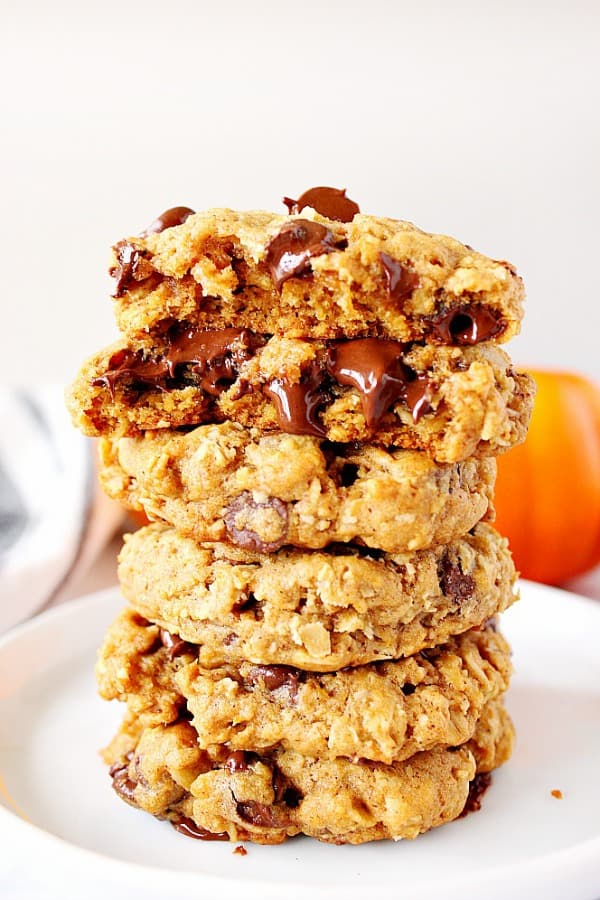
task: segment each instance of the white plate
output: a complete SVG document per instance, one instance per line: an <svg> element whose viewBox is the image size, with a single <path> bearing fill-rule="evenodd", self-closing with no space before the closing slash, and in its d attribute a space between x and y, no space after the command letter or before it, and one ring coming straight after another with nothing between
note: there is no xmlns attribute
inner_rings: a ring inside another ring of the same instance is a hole
<svg viewBox="0 0 600 900"><path fill-rule="evenodd" d="M522 584L522 601L504 616L504 629L513 644L517 672L507 702L519 734L513 760L496 774L481 811L410 842L335 847L300 838L274 848L247 844L248 856L233 855L233 845L198 842L182 837L167 825L116 800L97 750L111 738L121 714L119 704L106 704L96 697L93 673L95 649L122 602L117 590L95 594L45 615L17 629L0 641L0 776L0 887L23 879L49 886L53 870L69 873L68 886L86 881L88 896L113 884L123 889L116 896L237 898L243 900L318 898L349 900L374 896L428 900L535 897L592 900L600 894L600 604L534 584ZM550 796L553 788L563 792L563 800ZM24 872L24 860L35 860Z"/></svg>

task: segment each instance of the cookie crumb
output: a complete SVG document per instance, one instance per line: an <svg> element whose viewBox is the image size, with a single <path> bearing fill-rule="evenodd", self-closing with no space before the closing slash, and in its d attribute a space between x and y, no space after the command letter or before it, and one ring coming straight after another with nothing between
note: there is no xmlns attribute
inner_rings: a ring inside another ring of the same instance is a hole
<svg viewBox="0 0 600 900"><path fill-rule="evenodd" d="M243 857L247 856L248 852L244 846L240 845L238 845L233 851L233 855L238 855Z"/></svg>
<svg viewBox="0 0 600 900"><path fill-rule="evenodd" d="M557 799L563 799L563 794L561 790L557 789L554 789L550 791L550 792L553 797Z"/></svg>

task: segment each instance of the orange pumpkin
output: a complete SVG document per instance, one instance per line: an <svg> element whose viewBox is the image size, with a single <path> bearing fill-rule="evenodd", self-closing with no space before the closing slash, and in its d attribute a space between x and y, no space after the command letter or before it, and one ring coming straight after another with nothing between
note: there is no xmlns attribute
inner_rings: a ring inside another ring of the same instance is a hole
<svg viewBox="0 0 600 900"><path fill-rule="evenodd" d="M527 441L498 459L498 477L496 493L497 529L509 538L516 565L523 577L550 584L558 584L591 568L600 561L600 388L586 378L571 373L532 371L538 389Z"/></svg>

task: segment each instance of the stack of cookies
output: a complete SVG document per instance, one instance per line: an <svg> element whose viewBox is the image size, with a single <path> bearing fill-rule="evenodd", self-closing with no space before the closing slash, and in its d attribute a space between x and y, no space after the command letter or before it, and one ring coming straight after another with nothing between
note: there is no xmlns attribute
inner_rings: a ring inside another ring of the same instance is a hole
<svg viewBox="0 0 600 900"><path fill-rule="evenodd" d="M522 315L523 284L509 263L489 259L453 239L426 233L405 222L364 215L344 191L318 187L287 203L288 213L169 210L138 236L116 244L112 269L120 341L87 362L68 395L75 423L88 435L101 436L102 482L108 494L153 521L125 539L118 574L128 605L111 627L100 652L97 672L101 695L127 704L123 724L104 754L117 795L195 838L277 843L300 832L333 843L412 838L475 807L491 771L510 756L514 731L502 703L511 673L510 651L495 617L516 599L515 573L506 541L490 525L496 456L524 439L534 396L530 377L515 371L499 344L518 332Z"/></svg>

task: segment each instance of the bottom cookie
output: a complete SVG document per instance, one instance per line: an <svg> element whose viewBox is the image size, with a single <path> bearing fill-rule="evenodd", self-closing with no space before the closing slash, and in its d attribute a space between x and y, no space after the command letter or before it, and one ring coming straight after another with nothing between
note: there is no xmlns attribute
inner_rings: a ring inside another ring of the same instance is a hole
<svg viewBox="0 0 600 900"><path fill-rule="evenodd" d="M357 844L374 840L411 838L460 816L467 804L469 789L477 774L488 772L504 763L512 753L513 727L500 699L485 705L472 740L460 747L431 749L390 765L362 760L309 758L288 750L252 752L216 747L209 752L199 747L195 728L185 718L172 724L143 728L135 717L128 717L104 755L109 765L115 791L126 802L170 822L179 832L205 840L245 840L274 845L302 832L324 842Z"/></svg>

